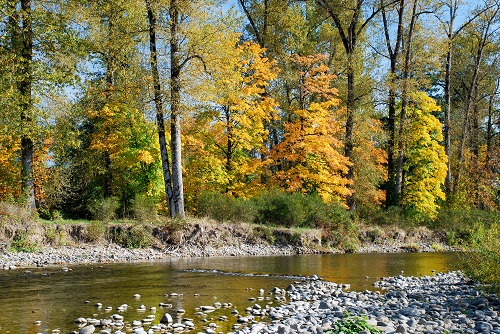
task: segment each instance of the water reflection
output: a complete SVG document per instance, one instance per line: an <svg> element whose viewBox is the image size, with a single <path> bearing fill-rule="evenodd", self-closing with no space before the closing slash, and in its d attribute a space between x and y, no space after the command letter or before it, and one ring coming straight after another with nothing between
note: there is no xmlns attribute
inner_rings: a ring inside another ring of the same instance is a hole
<svg viewBox="0 0 500 334"><path fill-rule="evenodd" d="M104 318L116 312L116 307L125 303L130 305L129 310L123 314L127 320L142 319L148 315L150 306L158 307L157 319L166 311L174 315L178 307L186 310L185 317L195 318L195 308L204 305L212 305L215 301L232 303L242 312L244 308L253 305L248 297L257 297L259 289L271 290L275 286L283 288L296 279L288 276L308 276L316 274L328 280L340 283L350 283L352 289L360 290L371 289L374 281L379 277L397 275L429 275L434 271L446 271L458 268L458 257L452 253L412 253L408 254L360 254L225 258L174 258L162 261L119 264L108 264L101 266L80 265L72 267L72 271L64 272L59 267L33 268L30 275L21 270L0 272L0 303L2 307L0 314L1 333L49 333L54 329L60 329L62 333L77 329L73 322L78 316ZM208 320L216 322L218 317L223 314L234 320L229 310L221 310L211 314ZM160 310L159 303L172 304L172 309ZM135 310L144 304L147 308L146 313L139 313ZM221 323L220 331L229 331L230 325ZM109 305L114 309L108 313L104 309ZM104 305L99 309L93 305L98 302ZM170 296L171 292L181 294L176 297ZM141 295L140 300L133 297L136 293ZM35 321L41 321L41 326L35 325ZM270 303L264 300L261 304ZM235 275L227 273L240 273Z"/></svg>

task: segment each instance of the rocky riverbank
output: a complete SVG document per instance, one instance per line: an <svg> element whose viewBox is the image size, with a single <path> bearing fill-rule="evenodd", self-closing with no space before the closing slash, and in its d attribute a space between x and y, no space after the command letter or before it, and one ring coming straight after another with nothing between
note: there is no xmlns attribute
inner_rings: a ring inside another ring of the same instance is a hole
<svg viewBox="0 0 500 334"><path fill-rule="evenodd" d="M383 253L392 252L427 252L452 250L442 242L438 233L423 227L406 230L392 226L381 227L361 227L359 233L359 239L354 243L357 247L346 249L323 242L321 229L301 229L273 228L260 225L193 221L177 226L168 225L128 224L103 225L89 224L35 224L28 226L5 225L0 231L0 268L9 269L24 267L60 264L68 265L84 263L103 263L148 260L158 260L171 257L253 256L335 253L341 253L347 251L368 253L373 252ZM29 248L30 252L22 251L15 251L16 247L21 249Z"/></svg>
<svg viewBox="0 0 500 334"><path fill-rule="evenodd" d="M290 334L295 333L340 333L341 323L366 329L360 332L366 334L371 332L396 333L500 333L500 302L498 296L483 292L480 286L458 272L445 273L440 273L434 276L416 277L392 277L383 279L375 283L376 287L389 291L385 294L378 291L348 292L341 285L320 280L313 280L286 288L290 303L276 308L270 308L269 315L272 320L271 324L257 323L237 331L236 334L267 333Z"/></svg>
<svg viewBox="0 0 500 334"><path fill-rule="evenodd" d="M45 246L34 252L25 252L5 251L0 254L0 268L9 269L50 265L71 265L91 263L102 263L159 260L174 257L203 257L226 256L262 256L308 254L331 253L336 253L336 250L321 249L303 246L295 246L289 245L285 246L258 244L250 244L226 245L218 247L211 245L198 245L192 244L169 246L162 249L156 248L135 249L125 248L112 243L105 244L80 244L69 246L61 246L57 247ZM374 252L383 253L407 252L416 250L408 248L405 244L396 244L392 243L387 245L381 244L375 244L365 245L358 251L366 253ZM451 250L444 245L437 249L428 243L423 243L418 246L419 251L428 252L439 250Z"/></svg>

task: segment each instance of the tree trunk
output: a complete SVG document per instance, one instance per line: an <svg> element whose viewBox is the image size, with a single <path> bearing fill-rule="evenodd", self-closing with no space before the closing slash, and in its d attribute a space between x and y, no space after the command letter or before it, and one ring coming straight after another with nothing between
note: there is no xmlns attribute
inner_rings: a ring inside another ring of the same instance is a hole
<svg viewBox="0 0 500 334"><path fill-rule="evenodd" d="M403 190L404 183L403 170L405 154L404 149L405 145L403 136L404 136L406 118L406 114L408 103L408 80L410 76L410 65L411 47L414 29L417 18L417 0L414 0L412 10L411 20L406 44L405 57L403 67L402 86L401 109L398 134L398 155L396 169L396 185L395 189L398 200L401 201L403 197Z"/></svg>
<svg viewBox="0 0 500 334"><path fill-rule="evenodd" d="M397 74L397 62L400 53L403 36L403 16L405 4L404 0L399 0L398 21L398 26L394 48L392 46L390 37L389 28L385 8L382 6L382 15L384 30L385 40L390 61L389 80L388 105L388 111L387 130L389 134L387 149L388 158L387 161L387 170L386 201L386 207L399 205L400 200L396 193L396 170L395 165L396 143L395 119L396 117L396 96ZM380 5L383 6L382 0Z"/></svg>
<svg viewBox="0 0 500 334"><path fill-rule="evenodd" d="M446 59L446 67L445 76L444 93L445 101L446 105L444 109L444 124L443 133L444 139L445 153L447 157L447 172L445 180L445 187L447 198L452 192L452 184L451 161L451 141L450 137L451 113L451 73L452 51L452 41L450 38Z"/></svg>
<svg viewBox="0 0 500 334"><path fill-rule="evenodd" d="M21 124L23 131L21 141L21 170L22 192L24 198L29 209L36 209L36 205L34 188L33 169L34 144L30 134L33 120L31 115L32 109L32 92L33 70L32 64L33 52L33 36L31 0L21 0L21 7L22 27L20 27L22 40L21 47L21 66L18 84L18 88L21 100L20 108L21 112Z"/></svg>
<svg viewBox="0 0 500 334"><path fill-rule="evenodd" d="M487 40L490 24L488 24L481 39L477 52L474 65L473 74L470 85L468 89L466 107L463 114L462 123L461 134L458 149L456 174L454 178L454 182L453 189L456 190L460 183L462 172L462 167L464 159L464 155L465 145L467 138L468 131L470 118L470 113L472 109L474 101L475 92L477 88L477 78L479 73L479 69L482 61L483 51Z"/></svg>
<svg viewBox="0 0 500 334"><path fill-rule="evenodd" d="M162 167L165 191L168 208L170 217L174 216L173 193L169 159L165 134L165 127L163 105L162 93L159 76L156 40L156 21L150 1L146 0L147 12L148 12L150 53L150 63L153 80L154 98L156 110L156 117L158 137L162 163Z"/></svg>
<svg viewBox="0 0 500 334"><path fill-rule="evenodd" d="M493 130L494 125L493 122L493 113L496 112L494 105L494 99L498 92L500 85L500 79L497 78L494 92L489 96L488 107L487 131L486 136L486 160L485 164L487 169L491 168L490 167L490 163L492 151L494 131Z"/></svg>
<svg viewBox="0 0 500 334"><path fill-rule="evenodd" d="M170 79L171 83L170 90L171 118L171 140L172 162L173 201L174 210L173 215L180 218L185 218L183 184L182 172L181 133L181 121L180 98L181 80L180 76L181 72L179 32L178 33L179 23L179 4L178 0L171 0L170 5L170 59L171 63L170 74Z"/></svg>
<svg viewBox="0 0 500 334"><path fill-rule="evenodd" d="M354 182L354 173L353 154L354 140L353 136L354 128L355 99L355 84L354 69L352 63L352 59L354 55L353 52L350 54L348 54L349 61L347 78L347 94L346 113L345 134L344 155L348 158L351 163L348 168L348 171L346 176L349 181ZM356 206L354 194L351 194L347 200L347 204L350 210L355 210Z"/></svg>

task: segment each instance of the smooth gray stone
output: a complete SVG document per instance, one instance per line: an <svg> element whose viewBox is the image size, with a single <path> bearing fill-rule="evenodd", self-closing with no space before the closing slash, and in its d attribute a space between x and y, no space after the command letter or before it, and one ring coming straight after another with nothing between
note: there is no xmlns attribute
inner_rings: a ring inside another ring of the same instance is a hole
<svg viewBox="0 0 500 334"><path fill-rule="evenodd" d="M173 323L173 319L171 315L169 313L165 313L161 319L160 318L160 323L172 324Z"/></svg>
<svg viewBox="0 0 500 334"><path fill-rule="evenodd" d="M79 334L91 334L95 332L95 327L93 325L90 325L86 326L80 329Z"/></svg>

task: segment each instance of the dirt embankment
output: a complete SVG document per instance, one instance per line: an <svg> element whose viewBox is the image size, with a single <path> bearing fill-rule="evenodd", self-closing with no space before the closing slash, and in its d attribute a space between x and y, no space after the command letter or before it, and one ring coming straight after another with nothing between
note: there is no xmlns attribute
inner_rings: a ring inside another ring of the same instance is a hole
<svg viewBox="0 0 500 334"><path fill-rule="evenodd" d="M339 238L336 243L325 239L323 231L319 229L293 229L241 223L222 223L201 219L178 222L174 221L148 223L126 222L115 223L91 222L69 223L38 222L31 220L25 220L21 223L0 225L0 267L25 266L64 263L90 263L156 259L176 256L183 257L224 256L253 256L325 253L336 253L349 251L364 252L395 252L448 250L439 234L424 227L404 229L394 226L358 226L348 243Z"/></svg>

